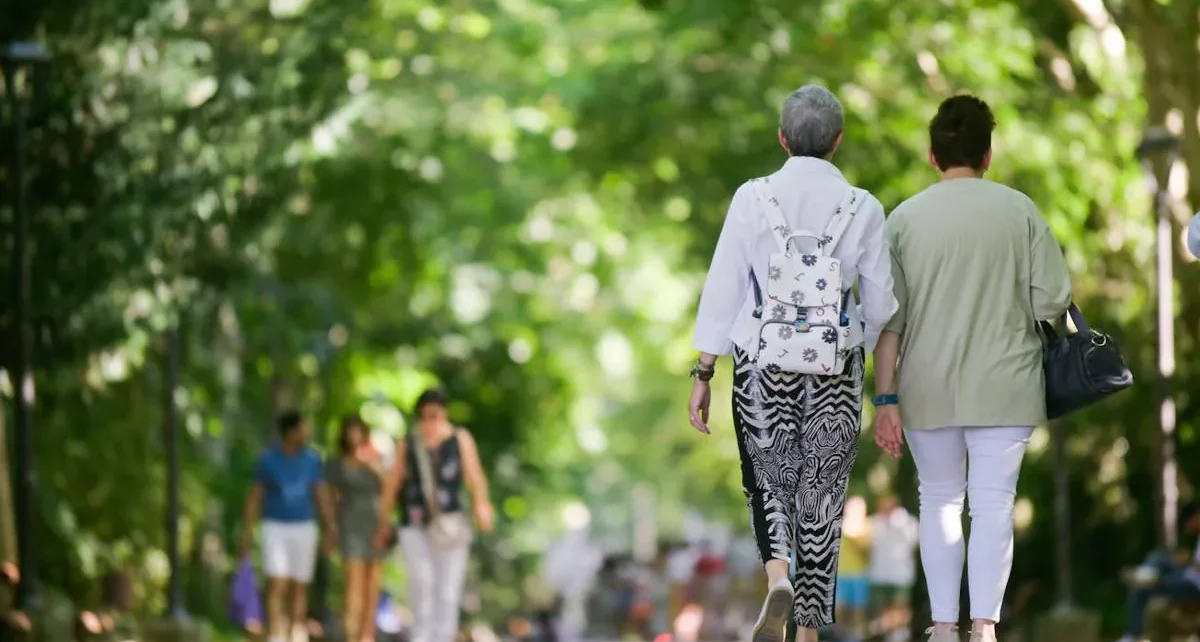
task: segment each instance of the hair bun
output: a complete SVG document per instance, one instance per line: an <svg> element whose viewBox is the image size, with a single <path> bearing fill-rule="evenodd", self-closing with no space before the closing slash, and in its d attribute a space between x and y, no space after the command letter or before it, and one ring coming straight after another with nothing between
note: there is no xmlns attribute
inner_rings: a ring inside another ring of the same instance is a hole
<svg viewBox="0 0 1200 642"><path fill-rule="evenodd" d="M970 124L968 116L960 111L955 111L947 114L945 121L945 133L952 136L961 135L965 133L968 129Z"/></svg>

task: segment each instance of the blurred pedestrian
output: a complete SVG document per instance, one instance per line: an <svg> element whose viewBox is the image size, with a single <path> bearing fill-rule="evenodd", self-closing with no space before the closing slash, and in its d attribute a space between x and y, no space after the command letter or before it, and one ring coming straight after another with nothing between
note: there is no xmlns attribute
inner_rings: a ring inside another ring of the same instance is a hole
<svg viewBox="0 0 1200 642"><path fill-rule="evenodd" d="M473 438L467 430L453 425L448 418L449 396L440 389L430 389L421 395L415 404L416 425L406 438L396 443L396 462L389 474L380 505L381 526L376 542L382 545L390 536L386 522L396 499L399 503L400 526L398 537L404 561L409 591L409 606L413 613L413 642L453 642L458 632L461 600L473 533L461 496L464 485L470 494L475 526L486 533L494 528L494 513L488 494L487 479Z"/></svg>
<svg viewBox="0 0 1200 642"><path fill-rule="evenodd" d="M380 457L370 442L370 432L364 421L355 414L342 419L338 455L327 463L326 476L335 497L339 536L345 579L343 616L345 642L374 642L377 607L379 600L381 561L386 549L375 541L381 525L379 510L382 489L386 476Z"/></svg>
<svg viewBox="0 0 1200 642"><path fill-rule="evenodd" d="M602 554L591 544L589 527L585 524L570 530L548 547L542 562L541 582L553 597L556 608L550 609L554 616L558 639L562 642L579 642L587 629L587 596L594 583L596 574L602 562Z"/></svg>
<svg viewBox="0 0 1200 642"><path fill-rule="evenodd" d="M1013 549L1013 511L1020 468L1034 426L1047 420L1041 343L1036 321L1060 319L1071 302L1071 281L1062 251L1033 202L1023 193L983 178L992 161L991 143L995 120L989 105L977 98L963 94L943 101L930 125L930 160L943 179L901 204L888 219L887 226L899 309L884 330L875 353L876 391L876 442L896 458L906 437L917 467L920 498L920 546L934 623L931 641L957 641L960 589L966 555L973 642L993 642L1011 569ZM971 510L970 549L964 552L963 507L969 496Z"/></svg>
<svg viewBox="0 0 1200 642"><path fill-rule="evenodd" d="M919 536L917 520L891 495L882 495L871 521L871 551L869 565L872 619L881 624L882 631L889 635L889 639L907 639L911 614L911 594L915 579L915 553Z"/></svg>
<svg viewBox="0 0 1200 642"><path fill-rule="evenodd" d="M665 572L670 588L670 620L673 632L676 620L691 600L691 588L693 581L698 552L694 546L686 543L681 542L672 547L667 557Z"/></svg>
<svg viewBox="0 0 1200 642"><path fill-rule="evenodd" d="M693 575L695 592L694 599L704 612L699 634L702 640L715 640L724 638L726 617L728 604L728 583L727 566L725 558L716 548L712 540L706 539L701 541Z"/></svg>
<svg viewBox="0 0 1200 642"><path fill-rule="evenodd" d="M842 512L848 478L856 457L859 437L865 349L869 351L895 308L889 259L885 244L883 207L872 195L852 186L830 160L843 141L844 112L839 100L824 87L806 85L789 96L783 104L777 139L789 156L781 169L767 177L746 182L734 194L705 283L695 324L694 345L701 353L692 371L694 381L689 408L691 424L702 434L709 434L710 385L718 355L733 354L733 415L752 527L768 577L768 594L753 632L753 642L781 642L785 636L789 609L794 613L799 642L817 639L819 629L832 624ZM787 576L793 549L799 562L794 582ZM855 281L863 304L855 305Z"/></svg>
<svg viewBox="0 0 1200 642"><path fill-rule="evenodd" d="M608 555L603 560L597 575L595 585L589 595L587 609L588 638L592 639L605 640L615 640L622 639L631 601L629 592L621 572L621 560L618 556Z"/></svg>
<svg viewBox="0 0 1200 642"><path fill-rule="evenodd" d="M1170 559L1170 555L1152 555L1144 569L1145 573L1135 581L1130 591L1127 633L1119 642L1139 642L1143 637L1147 609L1152 598L1162 598L1173 604L1200 605L1200 500L1195 500L1184 506L1180 512L1180 523L1186 535L1197 539L1193 552L1187 551L1177 560Z"/></svg>
<svg viewBox="0 0 1200 642"><path fill-rule="evenodd" d="M300 413L292 411L283 413L278 421L279 442L265 449L257 461L252 487L246 500L240 549L243 559L249 554L254 526L262 519L261 542L264 571L267 577L267 598L268 642L296 642L307 638L307 587L313 577L318 552L319 532L317 521L318 509L325 528L324 543L328 551L336 547L337 530L333 516L333 508L320 455L309 446L309 425Z"/></svg>
<svg viewBox="0 0 1200 642"><path fill-rule="evenodd" d="M870 543L866 502L862 497L854 496L847 500L844 514L837 593L839 620L843 622L842 630L848 634L847 642L862 640L866 633L867 611L869 604L870 581L868 575L868 558Z"/></svg>

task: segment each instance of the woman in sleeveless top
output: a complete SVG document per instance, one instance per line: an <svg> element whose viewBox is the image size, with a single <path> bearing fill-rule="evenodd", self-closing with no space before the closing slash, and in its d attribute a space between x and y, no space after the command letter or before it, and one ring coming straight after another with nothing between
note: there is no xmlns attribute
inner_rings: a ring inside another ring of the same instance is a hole
<svg viewBox="0 0 1200 642"><path fill-rule="evenodd" d="M348 642L369 642L374 639L374 605L378 600L382 549L374 540L380 524L378 508L386 475L377 452L371 447L368 428L360 417L351 415L342 420L339 456L328 463L327 478L337 497L337 515L345 577L344 617L345 637Z"/></svg>
<svg viewBox="0 0 1200 642"><path fill-rule="evenodd" d="M405 564L410 596L409 605L413 615L413 642L453 642L458 630L460 602L471 540L470 524L461 495L464 484L470 495L475 525L486 533L494 527L494 513L488 496L487 483L474 440L466 430L451 425L447 413L449 398L439 388L422 393L416 404L417 426L406 438L397 442L396 465L391 470L380 508L382 515L390 515L394 502L399 502L399 541ZM376 541L385 541L389 534L384 526L380 530Z"/></svg>

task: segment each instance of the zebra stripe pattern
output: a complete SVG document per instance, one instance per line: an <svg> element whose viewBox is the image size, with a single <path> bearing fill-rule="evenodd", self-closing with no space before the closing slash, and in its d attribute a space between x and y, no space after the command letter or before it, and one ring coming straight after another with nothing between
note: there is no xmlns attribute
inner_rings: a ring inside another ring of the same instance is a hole
<svg viewBox="0 0 1200 642"><path fill-rule="evenodd" d="M860 346L851 352L842 375L825 376L767 372L755 366L744 351L735 350L733 414L741 459L742 483L761 560L790 560L795 549L798 570L793 578L796 626L815 629L834 623L835 594L843 514L848 479L856 457L860 432L865 354Z"/></svg>

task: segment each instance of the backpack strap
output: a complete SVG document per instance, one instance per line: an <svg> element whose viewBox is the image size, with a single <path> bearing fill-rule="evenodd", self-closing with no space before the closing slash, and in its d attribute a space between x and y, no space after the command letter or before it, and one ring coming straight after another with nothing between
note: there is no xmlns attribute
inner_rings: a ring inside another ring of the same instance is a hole
<svg viewBox="0 0 1200 642"><path fill-rule="evenodd" d="M782 252L787 252L787 245L792 235L792 231L783 213L777 200L771 192L766 178L757 178L750 181L751 185L761 209L765 215L774 236Z"/></svg>
<svg viewBox="0 0 1200 642"><path fill-rule="evenodd" d="M867 199L867 192L854 187L850 186L834 214L818 244L825 256L831 255L842 237L853 217L861 206Z"/></svg>

